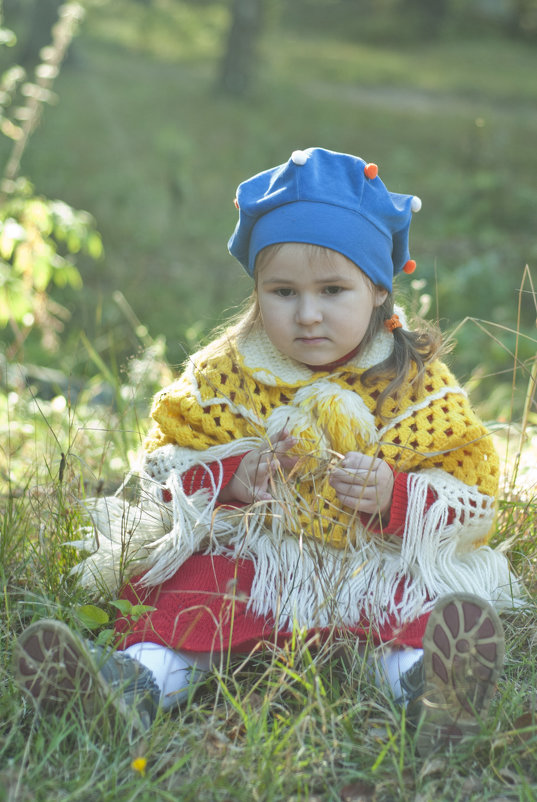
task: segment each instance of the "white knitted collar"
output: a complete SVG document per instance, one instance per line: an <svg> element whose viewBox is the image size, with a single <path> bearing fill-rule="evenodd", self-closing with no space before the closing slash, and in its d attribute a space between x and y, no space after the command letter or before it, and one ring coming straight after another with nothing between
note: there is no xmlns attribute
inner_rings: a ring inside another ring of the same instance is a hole
<svg viewBox="0 0 537 802"><path fill-rule="evenodd" d="M303 364L283 355L271 342L263 329L259 329L238 340L237 346L245 366L255 379L269 386L275 386L282 383L287 384L305 384L311 382L312 370ZM377 335L363 352L359 352L345 364L334 369L334 374L350 366L362 370L367 369L389 357L393 350L393 334L383 329ZM397 307L396 311L404 327L406 327L406 319L401 309Z"/></svg>

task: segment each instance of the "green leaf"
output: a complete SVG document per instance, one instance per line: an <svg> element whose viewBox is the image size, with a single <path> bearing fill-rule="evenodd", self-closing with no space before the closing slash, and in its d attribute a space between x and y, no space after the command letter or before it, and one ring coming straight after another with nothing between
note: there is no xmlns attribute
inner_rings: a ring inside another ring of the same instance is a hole
<svg viewBox="0 0 537 802"><path fill-rule="evenodd" d="M92 259L96 260L101 258L103 254L103 246L101 238L99 234L93 231L88 237L85 246L86 252L90 255Z"/></svg>
<svg viewBox="0 0 537 802"><path fill-rule="evenodd" d="M9 322L11 313L11 309L8 300L8 295L5 287L0 286L0 328L6 327Z"/></svg>
<svg viewBox="0 0 537 802"><path fill-rule="evenodd" d="M26 232L18 222L11 218L7 218L1 225L0 232L0 256L4 259L11 259L16 244L25 240L26 238Z"/></svg>
<svg viewBox="0 0 537 802"><path fill-rule="evenodd" d="M105 629L100 631L95 641L99 646L107 647L111 645L115 637L115 630L111 629Z"/></svg>
<svg viewBox="0 0 537 802"><path fill-rule="evenodd" d="M49 283L52 276L52 268L49 259L35 256L31 263L33 284L37 291L45 291Z"/></svg>
<svg viewBox="0 0 537 802"><path fill-rule="evenodd" d="M79 234L76 230L73 229L68 232L66 240L67 247L70 253L74 254L79 252L82 244Z"/></svg>
<svg viewBox="0 0 537 802"><path fill-rule="evenodd" d="M77 615L81 622L89 629L95 629L109 623L109 616L106 611L92 604L87 604L76 608Z"/></svg>
<svg viewBox="0 0 537 802"><path fill-rule="evenodd" d="M119 600L114 600L110 602L111 606L115 607L120 611L122 615L126 616L130 615L133 608L132 604L129 600L123 599L117 599Z"/></svg>
<svg viewBox="0 0 537 802"><path fill-rule="evenodd" d="M4 327L12 319L19 323L22 321L25 315L32 312L33 307L29 296L25 289L23 282L17 279L11 280L0 288L0 327Z"/></svg>
<svg viewBox="0 0 537 802"><path fill-rule="evenodd" d="M54 265L54 270L52 274L52 280L57 286L64 287L68 285L76 289L82 288L82 279L79 272L71 262L67 261L62 261Z"/></svg>
<svg viewBox="0 0 537 802"><path fill-rule="evenodd" d="M131 602L125 599L119 599L110 602L110 604L118 609L123 616L129 616L135 623L144 615L157 609L153 606L140 604L132 605Z"/></svg>
<svg viewBox="0 0 537 802"><path fill-rule="evenodd" d="M134 622L136 622L144 615L149 612L155 611L157 608L149 605L145 605L139 604L132 607L131 617Z"/></svg>

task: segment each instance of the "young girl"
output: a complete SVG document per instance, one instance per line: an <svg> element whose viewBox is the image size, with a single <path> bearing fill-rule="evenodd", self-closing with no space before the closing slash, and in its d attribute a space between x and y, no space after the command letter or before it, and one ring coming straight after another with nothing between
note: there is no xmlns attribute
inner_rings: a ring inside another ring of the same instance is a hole
<svg viewBox="0 0 537 802"><path fill-rule="evenodd" d="M109 698L123 713L129 705L152 717L156 698L165 709L181 699L193 675L209 669L223 653L246 653L262 644L285 644L295 628L315 632L320 640L344 636L378 644L377 677L390 683L396 698L413 701L421 718L419 746L423 752L477 730L503 664L503 629L496 611L511 605L519 592L504 555L486 545L494 526L499 463L489 435L470 407L466 394L438 357L441 343L436 330L409 331L402 311L393 307L393 276L416 268L407 251L410 216L422 206L418 198L389 192L377 174L377 167L353 156L314 148L293 153L288 162L250 178L239 186L236 203L240 216L228 248L255 281L251 305L241 319L189 360L183 376L156 396L152 410L153 425L145 442L141 500L133 507L118 498L96 501L91 511L97 535L81 568L82 582L151 608L140 619L118 621L122 653L103 654L57 622L37 622L19 640L16 659L19 683L46 705L82 691L87 712L97 712Z"/></svg>

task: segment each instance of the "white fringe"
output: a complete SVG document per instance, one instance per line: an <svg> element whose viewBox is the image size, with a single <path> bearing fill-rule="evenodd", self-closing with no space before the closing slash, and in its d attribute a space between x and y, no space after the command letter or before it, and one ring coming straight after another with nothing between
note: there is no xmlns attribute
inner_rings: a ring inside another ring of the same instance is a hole
<svg viewBox="0 0 537 802"><path fill-rule="evenodd" d="M406 524L402 539L392 537L385 540L356 526L357 545L343 551L320 545L312 540L266 533L250 548L248 556L255 561L256 571L249 606L253 613L278 617L280 627L289 627L294 622L306 627L353 626L363 618L381 627L391 615L400 626L433 608L435 599L449 592L471 592L489 601L499 609L511 608L521 592L504 555L486 545L474 546L489 534L494 517L494 500L465 485L441 470L433 469L409 476L409 504ZM429 508L425 508L427 493L432 486L438 498ZM403 600L396 606L396 592L402 581Z"/></svg>
<svg viewBox="0 0 537 802"><path fill-rule="evenodd" d="M95 538L78 543L79 548L97 544L99 549L78 566L82 583L116 592L127 577L144 573L143 584L152 587L168 580L195 551L253 560L256 571L248 606L252 613L275 618L279 628L353 626L366 619L374 626L383 626L391 615L400 626L431 609L437 597L452 592L469 592L483 597L500 609L512 607L522 593L503 554L479 543L487 537L494 520L494 501L437 468L408 475L408 512L402 538L377 535L367 531L357 519L346 550L331 548L306 535L302 537L288 533L284 502L257 503L246 509L222 509L215 506L224 471L216 478L208 471L212 487L187 496L180 477L195 465L202 467L260 445L260 440L248 439L198 453L170 445L157 450L147 459L143 499L137 508L117 498L101 499L89 506L96 532ZM161 502L161 476L173 499L168 505ZM436 500L426 509L428 490L433 489ZM403 599L396 604L396 591L403 586Z"/></svg>
<svg viewBox="0 0 537 802"><path fill-rule="evenodd" d="M222 459L259 447L263 441L257 438L245 438L226 445L213 447L200 452L172 445L161 447L147 457L140 476L141 498L137 505L132 505L117 496L87 500L85 505L94 526L83 530L83 539L70 544L80 550L93 552L73 569L84 586L91 588L96 586L102 593L117 594L125 580L137 574L144 574L142 584L149 586L160 584L170 578L193 553L206 547L215 536L230 540L236 532L236 527L223 516L216 517L216 502L223 479ZM189 469L195 467L205 470L209 486L190 495L185 492L181 477ZM172 501L166 504L162 499L163 487L169 491ZM221 466L216 479L208 468L209 464Z"/></svg>

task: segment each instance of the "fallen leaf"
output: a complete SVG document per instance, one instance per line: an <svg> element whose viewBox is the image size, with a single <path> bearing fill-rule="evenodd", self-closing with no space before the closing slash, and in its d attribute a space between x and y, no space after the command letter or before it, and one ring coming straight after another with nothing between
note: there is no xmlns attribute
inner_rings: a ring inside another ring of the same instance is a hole
<svg viewBox="0 0 537 802"><path fill-rule="evenodd" d="M518 717L513 724L513 728L517 731L516 733L521 740L526 741L531 739L535 735L537 726L534 712L526 712Z"/></svg>
<svg viewBox="0 0 537 802"><path fill-rule="evenodd" d="M375 786L369 783L361 781L355 781L342 788L340 792L340 799L344 802L373 802L375 795Z"/></svg>

